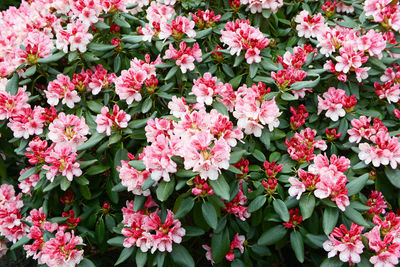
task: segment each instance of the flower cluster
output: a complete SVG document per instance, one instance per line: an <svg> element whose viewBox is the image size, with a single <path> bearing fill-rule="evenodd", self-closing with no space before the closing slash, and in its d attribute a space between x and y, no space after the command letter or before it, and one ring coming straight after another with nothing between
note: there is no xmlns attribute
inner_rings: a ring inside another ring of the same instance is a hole
<svg viewBox="0 0 400 267"><path fill-rule="evenodd" d="M327 148L326 142L322 140L317 140L315 139L317 131L309 128L305 129L300 131L300 133L295 133L293 138L286 139L285 143L288 148L287 151L292 159L298 161L299 163L303 163L307 161L313 161L315 156L314 151L316 148L325 151Z"/></svg>
<svg viewBox="0 0 400 267"><path fill-rule="evenodd" d="M351 97L347 96L345 91L341 89L337 89L333 87L330 87L327 92L324 93L322 98L318 96L318 115L323 111L327 111L325 115L333 121L337 121L340 117L344 117L348 113L352 111L357 103L357 100L354 95L350 96Z"/></svg>
<svg viewBox="0 0 400 267"><path fill-rule="evenodd" d="M261 13L264 9L268 9L272 11L270 12L277 13L278 9L283 6L283 0L241 0L240 3L246 5L248 5L251 12L251 13L255 14L256 13Z"/></svg>
<svg viewBox="0 0 400 267"><path fill-rule="evenodd" d="M261 136L264 125L268 126L269 131L273 131L273 129L279 126L279 122L278 117L282 114L279 110L274 98L270 100L264 100L264 96L270 92L270 88L267 89L265 84L261 82L257 84L253 84L251 88L246 85L241 86L236 92L236 99L234 105L234 109L233 116L238 119L238 126L244 129L245 134L253 134L257 137Z"/></svg>
<svg viewBox="0 0 400 267"><path fill-rule="evenodd" d="M130 68L127 70L123 70L118 78L115 79L115 89L117 94L121 100L126 100L127 104L132 104L133 101L140 102L142 99L141 89L145 86L149 92L154 92L154 84L157 85L157 82L153 82L156 78L156 70L155 65L162 63L161 59L158 57L155 61L151 62L150 59L150 55L146 55L146 61L141 60L134 58L130 63Z"/></svg>
<svg viewBox="0 0 400 267"><path fill-rule="evenodd" d="M264 36L260 30L251 26L249 20L238 20L232 22L228 22L225 26L225 30L221 30L221 42L228 46L231 55L235 55L239 56L242 50L246 51L245 54L245 58L248 64L256 63L260 63L261 59L260 52L268 46L270 42L270 40Z"/></svg>
<svg viewBox="0 0 400 267"><path fill-rule="evenodd" d="M300 180L294 177L290 177L289 180L291 186L288 193L292 196L296 196L299 200L303 192L308 191L313 192L316 197L322 199L329 197L337 204L338 208L344 211L346 206L350 204L347 194L348 191L346 187L347 178L344 172L350 167L350 162L345 156L339 157L332 155L329 160L328 157L320 154L315 157L313 164L309 166L309 172L305 172L304 170L300 169L298 173Z"/></svg>
<svg viewBox="0 0 400 267"><path fill-rule="evenodd" d="M171 252L173 243L181 244L182 238L186 232L179 220L173 218L174 214L172 211L168 210L167 215L164 221L161 221L160 212L158 209L154 212L148 213L142 210L135 212L133 209L133 201L131 202L127 202L127 207L123 209L123 221L124 227L122 230L122 234L126 237L123 244L127 248L131 247L134 245L142 250L142 252L146 252L150 250L152 254L156 251L165 252L163 251Z"/></svg>
<svg viewBox="0 0 400 267"><path fill-rule="evenodd" d="M177 165L171 158L173 156L179 156L183 158L185 169L194 171L199 173L201 178L215 180L217 179L221 170L229 168L229 162L231 147L236 146L238 140L243 139L243 134L240 127L233 129L233 123L226 117L214 110L208 113L203 109L190 111L185 101L177 98L173 98L169 105L172 114L177 116L181 120L173 123L166 119L149 120L148 124L145 129L147 138L151 144L143 149L144 154L143 159L145 166L151 171L151 176L153 180L158 181L161 177L166 181L170 180L169 173L175 173Z"/></svg>
<svg viewBox="0 0 400 267"><path fill-rule="evenodd" d="M46 264L50 267L63 266L75 266L80 263L83 258L83 251L80 247L84 245L83 240L80 236L75 236L74 231L68 232L66 231L68 227L47 221L47 217L43 212L43 208L31 210L30 215L25 219L32 224L29 230L28 238L35 241L29 245L23 245L28 257L32 256L34 260L37 259L39 264ZM45 237L45 233L52 233L51 238Z"/></svg>
<svg viewBox="0 0 400 267"><path fill-rule="evenodd" d="M354 119L350 122L353 127L347 131L350 136L349 141L359 143L358 148L360 149L359 158L367 164L372 162L373 166L378 167L381 165L389 165L395 170L400 162L400 146L398 137L395 136L391 137L388 130L378 118L375 118L371 126L371 117L362 116L358 119ZM370 143L366 142L360 142L363 140L372 142Z"/></svg>
<svg viewBox="0 0 400 267"><path fill-rule="evenodd" d="M180 67L182 73L186 73L187 71L188 70L193 71L195 68L194 62L196 61L198 62L202 62L202 52L198 43L196 43L191 47L187 46L186 42L182 41L179 45L179 50L175 49L173 45L171 44L170 43L169 48L170 49L166 50L165 55L162 59L173 59L175 60L175 64Z"/></svg>

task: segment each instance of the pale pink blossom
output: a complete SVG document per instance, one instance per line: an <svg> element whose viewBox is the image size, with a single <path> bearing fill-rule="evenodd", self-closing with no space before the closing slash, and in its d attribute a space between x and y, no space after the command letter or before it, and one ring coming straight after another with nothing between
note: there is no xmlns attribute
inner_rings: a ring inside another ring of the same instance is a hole
<svg viewBox="0 0 400 267"><path fill-rule="evenodd" d="M89 128L85 121L84 117L80 118L74 115L70 114L66 115L66 114L62 112L58 114L58 118L53 121L49 126L49 133L47 134L48 138L56 144L56 146L62 146L66 145L71 147L71 149L76 150L78 146L83 144L87 139L86 135L90 134L89 133Z"/></svg>
<svg viewBox="0 0 400 267"><path fill-rule="evenodd" d="M24 180L19 183L18 186L21 189L22 193L31 195L31 189L33 189L36 185L40 179L39 177L39 173L35 173L31 175L31 176ZM20 171L20 175L21 175L31 168L25 168Z"/></svg>
<svg viewBox="0 0 400 267"><path fill-rule="evenodd" d="M58 104L60 99L62 99L62 104L66 104L69 108L73 108L76 103L80 102L81 98L79 97L78 93L75 89L75 85L73 84L68 76L62 74L58 74L56 79L49 83L47 90L45 92L48 104L55 106Z"/></svg>
<svg viewBox="0 0 400 267"><path fill-rule="evenodd" d="M164 59L172 59L176 60L175 64L180 67L182 73L186 73L187 71L188 70L193 71L195 67L194 63L195 61L200 62L202 61L202 53L198 43L195 43L192 48L188 47L186 43L182 41L179 45L179 50L176 50L172 44L170 44L168 49L165 53Z"/></svg>
<svg viewBox="0 0 400 267"><path fill-rule="evenodd" d="M328 26L325 24L325 20L321 13L311 16L306 10L302 10L299 14L299 15L296 16L295 21L298 25L296 27L297 32L298 30L298 34L300 37L311 38L309 37L316 38L321 35L325 32Z"/></svg>
<svg viewBox="0 0 400 267"><path fill-rule="evenodd" d="M89 84L89 88L93 95L98 95L102 88L107 88L113 83L116 78L116 76L114 73L108 74L107 71L102 65L98 64L95 68L95 72L93 74L90 78L91 80Z"/></svg>
<svg viewBox="0 0 400 267"><path fill-rule="evenodd" d="M338 228L336 226L333 231L328 237L329 239L323 243L323 248L329 252L328 257L329 258L336 256L339 252L339 258L342 262L357 263L361 262L360 254L362 254L364 246L361 240L361 233L364 227L356 224L352 222L351 228L349 232L343 224Z"/></svg>
<svg viewBox="0 0 400 267"><path fill-rule="evenodd" d="M141 195L146 196L150 195L150 191L149 189L144 191L141 190L143 184L150 175L150 173L148 170L140 171L137 170L131 166L130 166L128 161L123 161L122 159L121 163L122 167L117 167L117 171L119 172L119 176L121 180L122 185L126 187L127 187L127 191L129 191L136 195Z"/></svg>
<svg viewBox="0 0 400 267"><path fill-rule="evenodd" d="M98 114L96 118L97 127L96 128L97 132L101 133L105 132L107 136L110 136L112 130L118 130L122 128L126 128L131 117L131 116L124 111L120 109L118 105L114 105L112 114L110 114L108 107L104 106L101 110L101 114Z"/></svg>
<svg viewBox="0 0 400 267"><path fill-rule="evenodd" d="M52 152L45 158L46 165L43 166L43 169L47 171L46 174L47 179L53 182L55 177L61 175L66 177L70 181L72 181L74 176L78 177L83 173L78 162L76 162L77 154L73 151L72 146L66 145L64 146L56 146Z"/></svg>
<svg viewBox="0 0 400 267"><path fill-rule="evenodd" d="M42 247L40 261L46 264L50 267L64 267L75 266L80 263L83 258L83 250L76 247L79 246L84 245L83 240L80 236L76 236L73 231L71 233L69 232L58 231L55 235L55 237L47 241Z"/></svg>

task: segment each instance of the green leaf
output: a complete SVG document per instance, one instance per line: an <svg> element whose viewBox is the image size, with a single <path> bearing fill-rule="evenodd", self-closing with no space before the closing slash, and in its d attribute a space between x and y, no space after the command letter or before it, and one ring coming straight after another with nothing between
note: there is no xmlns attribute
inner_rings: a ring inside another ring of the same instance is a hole
<svg viewBox="0 0 400 267"><path fill-rule="evenodd" d="M214 233L211 240L211 253L214 261L217 263L223 260L229 249L230 245L229 236L229 232L227 228L224 229L224 230L219 233Z"/></svg>
<svg viewBox="0 0 400 267"><path fill-rule="evenodd" d="M123 247L123 243L125 239L125 237L123 236L117 236L115 237L114 237L108 240L107 243L112 246L121 247Z"/></svg>
<svg viewBox="0 0 400 267"><path fill-rule="evenodd" d="M333 257L335 258L327 258L321 263L320 267L341 267L343 264L344 263L340 261L338 257Z"/></svg>
<svg viewBox="0 0 400 267"><path fill-rule="evenodd" d="M113 45L97 43L91 43L88 45L88 49L92 51L101 52L110 51L108 50L112 50L118 45Z"/></svg>
<svg viewBox="0 0 400 267"><path fill-rule="evenodd" d="M217 195L225 200L229 201L230 197L230 188L223 175L221 174L218 178L217 180L209 180L209 182L213 189L216 195Z"/></svg>
<svg viewBox="0 0 400 267"><path fill-rule="evenodd" d="M285 203L281 200L279 199L275 199L273 202L273 207L275 211L280 217L284 222L288 222L290 218L289 212L287 207Z"/></svg>
<svg viewBox="0 0 400 267"><path fill-rule="evenodd" d="M191 197L189 197L187 198L181 202L181 203L178 210L177 211L174 216L174 218L179 219L183 217L192 210L192 209L194 205L194 199Z"/></svg>
<svg viewBox="0 0 400 267"><path fill-rule="evenodd" d="M38 66L34 65L30 67L26 70L25 69L24 75L27 77L29 77L36 73L36 69L37 67Z"/></svg>
<svg viewBox="0 0 400 267"><path fill-rule="evenodd" d="M348 190L348 191L347 195L350 196L354 195L358 193L363 189L367 182L369 178L369 174L367 173L353 180L346 185L346 187Z"/></svg>
<svg viewBox="0 0 400 267"><path fill-rule="evenodd" d="M12 77L8 82L6 86L6 91L10 93L11 95L15 95L17 93L18 89L18 87L19 77L17 73L14 73Z"/></svg>
<svg viewBox="0 0 400 267"><path fill-rule="evenodd" d="M184 246L175 244L171 253L171 257L174 262L180 266L190 267L194 267L195 265L193 258Z"/></svg>
<svg viewBox="0 0 400 267"><path fill-rule="evenodd" d="M275 244L278 240L279 241L286 235L287 231L285 227L283 225L279 224L279 225L273 227L269 229L261 235L262 236L258 239L257 244L261 246L267 246Z"/></svg>
<svg viewBox="0 0 400 267"><path fill-rule="evenodd" d="M156 181L155 181L149 177L145 180L145 181L142 186L142 191L144 191L150 188Z"/></svg>
<svg viewBox="0 0 400 267"><path fill-rule="evenodd" d="M190 178L194 177L198 175L198 173L196 173L190 170L185 170L181 169L183 170L179 170L176 174L177 177L184 178Z"/></svg>
<svg viewBox="0 0 400 267"><path fill-rule="evenodd" d="M104 242L105 232L105 226L103 218L100 218L97 224L96 223L96 227L95 231L96 237L98 244L102 244Z"/></svg>
<svg viewBox="0 0 400 267"><path fill-rule="evenodd" d="M91 193L89 187L86 185L81 185L79 186L80 192L82 195L86 200L90 200L91 198Z"/></svg>
<svg viewBox="0 0 400 267"><path fill-rule="evenodd" d="M396 187L396 188L400 188L400 169L393 169L390 167L385 167L385 172L386 176L392 185Z"/></svg>
<svg viewBox="0 0 400 267"><path fill-rule="evenodd" d="M143 162L143 160L132 160L134 161L129 161L128 165L129 164L132 167L139 171L142 171L146 169L146 167Z"/></svg>
<svg viewBox="0 0 400 267"><path fill-rule="evenodd" d="M232 165L230 165L228 169L230 171L236 174L242 175L243 174L241 170L238 169Z"/></svg>
<svg viewBox="0 0 400 267"><path fill-rule="evenodd" d="M86 175L92 176L103 173L104 172L110 168L110 166L100 165L94 165L96 166L92 166L87 170Z"/></svg>
<svg viewBox="0 0 400 267"><path fill-rule="evenodd" d="M287 101L293 101L298 99L292 94L291 93L283 92L281 95L281 99Z"/></svg>
<svg viewBox="0 0 400 267"><path fill-rule="evenodd" d="M318 74L317 77L315 80L311 81L300 81L295 83L291 85L291 88L294 90L300 90L304 88L312 88L319 84L320 78L320 77Z"/></svg>
<svg viewBox="0 0 400 267"><path fill-rule="evenodd" d="M122 41L130 43L138 43L143 41L143 36L139 35L127 35L123 37L122 36Z"/></svg>
<svg viewBox="0 0 400 267"><path fill-rule="evenodd" d="M22 181L28 178L37 172L36 168L35 167L31 167L22 174L20 176L18 179L18 181Z"/></svg>
<svg viewBox="0 0 400 267"><path fill-rule="evenodd" d="M201 39L211 34L213 29L211 28L207 28L209 29L205 29L197 32L196 35L195 39Z"/></svg>
<svg viewBox="0 0 400 267"><path fill-rule="evenodd" d="M217 228L218 220L217 214L215 208L212 204L208 202L204 202L202 205L202 210L203 216L209 226L215 230Z"/></svg>
<svg viewBox="0 0 400 267"><path fill-rule="evenodd" d="M312 195L303 195L300 200L299 204L302 216L303 216L303 220L310 218L313 212L315 205L315 199L314 195L310 194Z"/></svg>
<svg viewBox="0 0 400 267"><path fill-rule="evenodd" d="M243 155L246 151L244 150L237 150L239 151L235 151L230 154L230 158L229 162L230 164L234 164L238 162L241 159Z"/></svg>
<svg viewBox="0 0 400 267"><path fill-rule="evenodd" d="M140 249L138 250L137 250L135 258L135 262L137 267L144 267L147 261L147 253L142 252Z"/></svg>
<svg viewBox="0 0 400 267"><path fill-rule="evenodd" d="M358 225L367 226L368 228L369 224L368 223L359 212L352 208L353 207L347 206L344 212L344 215L348 218L353 222L357 223Z"/></svg>
<svg viewBox="0 0 400 267"><path fill-rule="evenodd" d="M70 187L71 183L71 181L70 181L65 177L63 177L60 183L61 190L65 191Z"/></svg>
<svg viewBox="0 0 400 267"><path fill-rule="evenodd" d="M193 237L200 236L204 235L205 232L206 231L201 228L193 226L189 226L188 225L184 226L184 227L186 231L186 235L184 236Z"/></svg>
<svg viewBox="0 0 400 267"><path fill-rule="evenodd" d="M157 185L156 194L158 199L163 202L168 199L169 195L170 196L174 190L175 184L175 180L170 180L172 181L166 182L164 181L160 182L158 186Z"/></svg>
<svg viewBox="0 0 400 267"><path fill-rule="evenodd" d="M93 101L88 101L87 104L89 109L96 113L100 114L101 112L102 107L103 109L103 105L96 101L95 101L91 100Z"/></svg>
<svg viewBox="0 0 400 267"><path fill-rule="evenodd" d="M337 208L327 207L326 207L324 211L323 218L323 222L322 224L324 233L327 235L329 235L333 230L336 225L339 216L339 212Z"/></svg>
<svg viewBox="0 0 400 267"><path fill-rule="evenodd" d="M266 201L266 197L263 195L259 195L261 196L257 196L249 205L248 208L248 212L252 213L258 210L264 205Z"/></svg>
<svg viewBox="0 0 400 267"><path fill-rule="evenodd" d="M266 160L266 158L264 154L259 150L255 149L252 154L258 161L265 162Z"/></svg>
<svg viewBox="0 0 400 267"><path fill-rule="evenodd" d="M118 17L114 17L114 23L121 27L126 28L130 28L131 26L125 19L125 18L117 16Z"/></svg>
<svg viewBox="0 0 400 267"><path fill-rule="evenodd" d="M117 261L114 266L116 266L124 262L125 261L133 254L134 250L135 247L133 246L129 248L124 248L121 253Z"/></svg>
<svg viewBox="0 0 400 267"><path fill-rule="evenodd" d="M212 105L214 109L215 109L220 113L225 116L229 116L229 113L225 105L219 101L214 101Z"/></svg>
<svg viewBox="0 0 400 267"><path fill-rule="evenodd" d="M65 53L61 51L57 53L45 58L41 58L37 60L37 63L44 64L50 63L52 62L56 62L63 58L65 55Z"/></svg>
<svg viewBox="0 0 400 267"><path fill-rule="evenodd" d="M320 248L323 248L323 244L327 239L328 238L324 235L320 235L306 234L306 237L311 243Z"/></svg>
<svg viewBox="0 0 400 267"><path fill-rule="evenodd" d="M238 87L240 84L242 79L242 75L239 75L233 78L229 81L229 84L231 84L233 89L239 88Z"/></svg>
<svg viewBox="0 0 400 267"><path fill-rule="evenodd" d="M258 64L254 63L252 63L249 68L249 74L250 78L254 78L256 76L258 69Z"/></svg>
<svg viewBox="0 0 400 267"><path fill-rule="evenodd" d="M26 236L23 237L18 241L11 246L10 249L10 250L14 250L21 247L29 242L31 239Z"/></svg>
<svg viewBox="0 0 400 267"><path fill-rule="evenodd" d="M77 266L78 267L96 267L96 265L90 260L86 258L83 258Z"/></svg>
<svg viewBox="0 0 400 267"><path fill-rule="evenodd" d="M146 113L150 111L151 108L153 103L151 97L147 97L149 98L146 98L142 104L141 111L142 113Z"/></svg>
<svg viewBox="0 0 400 267"><path fill-rule="evenodd" d="M290 237L291 247L292 247L299 262L303 263L304 261L304 246L303 239L301 233L297 231L293 231L292 233L291 231Z"/></svg>
<svg viewBox="0 0 400 267"><path fill-rule="evenodd" d="M77 150L85 150L89 149L98 144L101 140L105 138L105 135L101 134L98 134L97 132L91 136L85 143L79 146Z"/></svg>
<svg viewBox="0 0 400 267"><path fill-rule="evenodd" d="M178 66L175 66L171 68L165 77L165 80L169 80L174 77L179 68Z"/></svg>
<svg viewBox="0 0 400 267"><path fill-rule="evenodd" d="M104 21L99 20L98 22L93 25L94 26L99 29L106 30L110 28L109 24L108 26Z"/></svg>

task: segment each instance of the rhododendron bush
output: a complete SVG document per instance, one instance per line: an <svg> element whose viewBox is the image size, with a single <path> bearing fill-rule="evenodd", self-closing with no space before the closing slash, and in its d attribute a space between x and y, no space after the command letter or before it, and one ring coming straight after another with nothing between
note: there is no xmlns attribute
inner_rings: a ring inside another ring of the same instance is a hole
<svg viewBox="0 0 400 267"><path fill-rule="evenodd" d="M400 3L396 0L335 1L231 0L196 1L190 0L23 0L19 8L11 7L0 15L0 255L15 260L21 255L42 266L220 266L397 266L400 258Z"/></svg>

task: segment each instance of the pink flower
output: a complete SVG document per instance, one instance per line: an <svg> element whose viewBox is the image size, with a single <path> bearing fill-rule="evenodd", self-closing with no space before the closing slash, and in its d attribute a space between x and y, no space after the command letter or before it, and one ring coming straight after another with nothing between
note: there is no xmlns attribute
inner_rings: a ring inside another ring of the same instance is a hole
<svg viewBox="0 0 400 267"><path fill-rule="evenodd" d="M147 179L150 175L150 174L149 170L139 171L134 168L130 166L128 161L123 161L122 159L121 163L122 167L117 167L117 171L119 172L119 176L121 180L122 185L128 188L126 189L136 195L141 195L146 196L150 195L150 190L148 190L142 191L141 189L143 184Z"/></svg>
<svg viewBox="0 0 400 267"><path fill-rule="evenodd" d="M176 60L176 65L180 67L182 73L186 73L188 69L189 70L192 71L195 67L194 63L195 61L200 62L202 61L202 53L198 43L195 43L192 48L188 47L186 43L182 41L179 45L180 50L176 50L172 44L169 45L169 48L165 53L164 59L172 59Z"/></svg>
<svg viewBox="0 0 400 267"><path fill-rule="evenodd" d="M30 135L39 135L43 133L43 129L45 121L43 119L42 113L44 113L44 108L39 106L35 106L33 110L30 107L26 108L21 108L20 114L16 115L12 117L7 125L13 132L15 138L19 138L23 137L24 139L28 139Z"/></svg>
<svg viewBox="0 0 400 267"><path fill-rule="evenodd" d="M247 211L249 207L243 206L247 204L247 198L243 191L242 180L240 180L239 185L239 190L235 198L230 202L225 202L225 208L222 209L226 211L226 212L231 213L235 216L239 218L240 220L244 221L249 218L250 218L251 214Z"/></svg>
<svg viewBox="0 0 400 267"><path fill-rule="evenodd" d="M196 99L198 103L202 104L211 105L213 101L213 96L217 94L219 92L226 91L226 85L225 85L221 82L217 82L217 77L214 77L208 72L203 75L203 76L196 80L193 80L194 85L193 85L191 94L196 96Z"/></svg>
<svg viewBox="0 0 400 267"><path fill-rule="evenodd" d="M48 104L55 106L58 104L60 99L62 99L62 104L66 104L69 108L73 108L76 103L80 102L81 98L78 96L78 92L75 90L75 86L70 80L68 76L62 74L58 74L57 79L49 83L47 90L45 92Z"/></svg>
<svg viewBox="0 0 400 267"><path fill-rule="evenodd" d="M338 121L339 117L344 117L347 111L351 111L354 107L356 105L357 101L354 96L350 97L346 95L345 91L341 89L335 89L334 87L330 87L327 92L324 93L322 98L318 96L318 114L319 114L326 109L326 117L330 118L334 121Z"/></svg>
<svg viewBox="0 0 400 267"><path fill-rule="evenodd" d="M172 121L168 119L161 119L155 118L157 119L150 119L147 121L147 125L145 128L147 141L152 143L156 142L157 136L162 135L169 137L172 135L172 131L174 127Z"/></svg>
<svg viewBox="0 0 400 267"><path fill-rule="evenodd" d="M76 162L77 153L73 153L73 148L69 145L64 146L55 146L54 151L50 152L49 156L46 156L45 161L48 164L43 166L43 169L47 171L46 174L47 179L53 182L55 176L61 175L66 177L70 181L72 181L74 176L78 177L83 173L79 167L80 166L78 162Z"/></svg>
<svg viewBox="0 0 400 267"><path fill-rule="evenodd" d="M44 162L45 157L49 155L49 154L52 150L54 146L55 145L51 145L49 148L46 140L41 140L40 137L36 136L28 143L28 147L26 150L25 156L29 159L29 163L33 165L39 164Z"/></svg>
<svg viewBox="0 0 400 267"><path fill-rule="evenodd" d="M299 200L302 194L302 193L306 191L306 187L304 184L304 183L293 177L290 177L288 180L291 185L288 191L289 195L292 196L296 196L296 199Z"/></svg>
<svg viewBox="0 0 400 267"><path fill-rule="evenodd" d="M195 22L190 20L185 17L181 16L178 16L170 22L164 21L160 24L160 32L158 36L161 39L165 40L170 36L171 36L178 40L182 39L182 38L185 34L190 38L195 38L196 34L194 30Z"/></svg>
<svg viewBox="0 0 400 267"><path fill-rule="evenodd" d="M187 170L191 169L195 172L199 172L202 179L207 179L216 180L221 172L220 169L228 169L229 165L230 151L231 151L230 147L224 139L214 140L211 134L204 131L199 131L193 138L188 148L186 149L184 157L184 165Z"/></svg>
<svg viewBox="0 0 400 267"><path fill-rule="evenodd" d="M325 24L325 20L321 13L315 14L317 15L312 16L305 10L303 10L296 16L295 21L298 25L297 24L296 29L298 32L299 37L312 38L316 38L324 33L327 29L327 25Z"/></svg>
<svg viewBox="0 0 400 267"><path fill-rule="evenodd" d="M69 23L66 30L61 29L57 31L57 35L56 45L58 49L63 50L64 53L68 53L68 45L70 51L74 51L78 50L82 53L86 51L86 47L93 38L92 34L88 32L89 30L89 25L84 23L80 20L76 20L76 21Z"/></svg>
<svg viewBox="0 0 400 267"><path fill-rule="evenodd" d="M22 43L25 47L25 51L21 50L21 57L26 58L29 64L37 64L37 59L46 57L50 56L51 51L54 47L53 43L49 36L43 32L36 30L29 32L26 38Z"/></svg>
<svg viewBox="0 0 400 267"><path fill-rule="evenodd" d="M49 125L49 129L48 138L56 144L56 146L61 146L68 145L71 149L75 151L79 145L83 144L87 139L86 135L89 134L89 128L85 122L85 117L80 118L74 115L70 114L66 115L65 113L61 112L55 120Z"/></svg>
<svg viewBox="0 0 400 267"><path fill-rule="evenodd" d="M369 214L384 214L386 213L385 209L388 208L387 204L382 193L378 191L371 191L371 193L369 197L368 198L366 205L370 207L372 207L366 212Z"/></svg>
<svg viewBox="0 0 400 267"><path fill-rule="evenodd" d="M250 11L253 14L257 13L261 13L263 9L266 9L271 10L272 13L277 13L278 9L283 6L283 0L241 0L240 3L249 5Z"/></svg>
<svg viewBox="0 0 400 267"><path fill-rule="evenodd" d="M64 266L74 266L80 263L83 258L83 250L78 248L77 246L84 245L83 240L80 236L75 236L73 230L70 234L69 232L58 231L53 239L52 238L43 245L41 252L40 262L47 264L49 267Z"/></svg>
<svg viewBox="0 0 400 267"><path fill-rule="evenodd" d="M31 195L31 189L34 188L40 179L39 177L39 173L34 173L34 174L19 183L18 186L21 189L22 193ZM21 170L20 175L21 175L31 168L26 168Z"/></svg>
<svg viewBox="0 0 400 267"><path fill-rule="evenodd" d="M328 257L329 258L336 256L339 251L339 258L342 262L357 263L361 262L360 255L363 251L364 246L361 240L361 233L364 227L353 223L349 232L343 224L338 228L336 227L328 237L329 239L323 243L323 248L329 252Z"/></svg>
<svg viewBox="0 0 400 267"><path fill-rule="evenodd" d="M244 235L240 235L237 233L236 233L233 240L232 240L229 251L228 252L225 256L225 258L229 261L233 261L235 257L234 253L233 253L236 248L243 254L244 252L244 247L243 245L245 240L245 236Z"/></svg>
<svg viewBox="0 0 400 267"><path fill-rule="evenodd" d="M3 120L11 118L21 114L24 114L24 108L30 108L28 101L30 94L25 92L26 88L25 87L21 87L20 89L19 87L17 94L13 96L4 90L0 90L0 120Z"/></svg>
<svg viewBox="0 0 400 267"><path fill-rule="evenodd" d="M324 140L315 140L316 130L311 129L307 128L299 132L301 133L295 133L294 137L285 140L285 143L288 148L287 151L292 159L301 162L299 163L303 163L306 161L312 161L315 157L314 153L314 149L319 149L324 151L328 148Z"/></svg>
<svg viewBox="0 0 400 267"><path fill-rule="evenodd" d="M98 114L96 120L97 126L96 130L100 133L104 133L105 132L107 136L110 136L112 130L118 130L121 128L126 128L131 117L131 116L124 111L119 109L119 105L114 105L112 114L110 114L108 107L104 106L101 110L101 114Z"/></svg>
<svg viewBox="0 0 400 267"><path fill-rule="evenodd" d="M175 155L175 150L173 146L173 142L163 135L158 135L155 141L151 145L144 148L143 151L144 156L143 161L147 169L151 171L151 178L156 181L160 180L162 177L166 182L170 181L169 173L175 173L177 170L177 164L170 158Z"/></svg>
<svg viewBox="0 0 400 267"><path fill-rule="evenodd" d="M211 247L207 245L202 245L202 248L206 250L206 259L210 261L212 265L215 264L215 263L212 257L211 251Z"/></svg>
<svg viewBox="0 0 400 267"><path fill-rule="evenodd" d="M264 36L260 30L251 26L250 25L250 21L242 19L242 20L237 19L236 21L228 22L225 26L225 30L221 30L221 42L228 46L228 50L230 50L231 55L235 55L239 56L242 50L246 51L245 56L246 60L248 64L252 64L254 62L258 63L261 62L261 58L260 53L262 49L266 48L269 44L270 40L264 37Z"/></svg>
<svg viewBox="0 0 400 267"><path fill-rule="evenodd" d="M371 250L375 251L376 255L375 255L370 258L370 262L376 266L394 266L398 264L398 260L400 253L400 243L394 241L394 235L391 233L385 234L383 241L381 238L381 226L375 226L372 230L364 234L368 239L369 247Z"/></svg>
<svg viewBox="0 0 400 267"><path fill-rule="evenodd" d="M185 114L189 113L189 108L183 96L179 98L175 95L174 95L171 100L168 104L168 108L170 109L170 114L171 114L177 118L182 118Z"/></svg>
<svg viewBox="0 0 400 267"><path fill-rule="evenodd" d="M157 249L161 252L167 251L170 252L172 251L172 244L177 242L177 244L181 243L182 239L186 232L184 228L181 226L181 222L178 220L173 218L174 214L171 210L167 210L167 216L163 224L160 218L156 212L150 214L145 220L143 227L146 230L154 230L156 231L154 235L152 235L152 247L151 252L154 253Z"/></svg>
<svg viewBox="0 0 400 267"><path fill-rule="evenodd" d="M394 102L392 103L396 103L399 101L400 97L400 84L398 83L387 82L382 85L376 82L375 81L374 85L376 92L377 96L378 94L379 99L384 99L386 98L389 103Z"/></svg>
<svg viewBox="0 0 400 267"><path fill-rule="evenodd" d="M114 73L108 74L107 71L102 65L98 64L95 68L95 72L93 74L90 78L89 88L93 95L97 95L103 88L107 88L113 83L116 78L116 76Z"/></svg>

